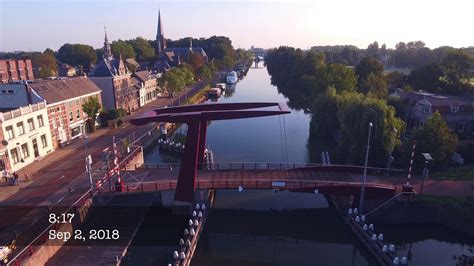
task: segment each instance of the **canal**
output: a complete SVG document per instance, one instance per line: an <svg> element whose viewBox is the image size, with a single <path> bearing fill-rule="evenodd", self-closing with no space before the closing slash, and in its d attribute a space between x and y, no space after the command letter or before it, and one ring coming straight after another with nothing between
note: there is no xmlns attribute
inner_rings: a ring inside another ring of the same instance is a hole
<svg viewBox="0 0 474 266"><path fill-rule="evenodd" d="M299 193L246 190L242 193L228 190L218 190L216 197L216 205L211 211L197 248L193 265L374 265L373 260L340 219L334 209L330 208L324 196L310 193ZM308 143L310 116L300 111L293 111L284 117L271 117L224 121L214 121L209 125L207 135L207 146L213 151L216 162L289 162L301 163L309 162ZM430 224L392 224L379 227L385 231L387 241L392 240L399 250L396 255L409 257L409 265L463 265L458 263L460 257L472 257L474 241L470 238L446 227ZM149 247L141 254L136 247L140 244L132 244L131 261L151 262L163 265L170 257L177 244L181 230L186 221L185 217L171 218L158 208L155 214L150 214L145 223L159 225L157 237L162 243L163 248ZM259 68L251 68L245 78L218 100L223 103L238 102L286 102L286 98L271 83L269 73L261 64ZM167 161L170 157L161 155L157 149L145 159L149 164ZM143 238L152 238L150 228L141 230ZM185 128L181 127L177 132L185 133Z"/></svg>

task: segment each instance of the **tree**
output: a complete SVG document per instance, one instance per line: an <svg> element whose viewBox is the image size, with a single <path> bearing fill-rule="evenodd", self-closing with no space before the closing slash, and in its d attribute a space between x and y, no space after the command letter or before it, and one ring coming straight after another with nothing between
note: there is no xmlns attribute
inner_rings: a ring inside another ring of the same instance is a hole
<svg viewBox="0 0 474 266"><path fill-rule="evenodd" d="M202 55L194 52L190 52L188 58L188 62L191 66L194 72L195 72L201 67L204 65L204 59Z"/></svg>
<svg viewBox="0 0 474 266"><path fill-rule="evenodd" d="M355 73L356 73L358 77L358 81L359 85L363 83L371 73L375 74L376 75L381 75L384 69L383 65L376 59L372 57L364 57L356 67L355 69Z"/></svg>
<svg viewBox="0 0 474 266"><path fill-rule="evenodd" d="M392 71L394 72L390 72L385 75L385 79L387 83L388 87L393 88L402 88L407 85L407 77L406 75L402 73L397 71Z"/></svg>
<svg viewBox="0 0 474 266"><path fill-rule="evenodd" d="M462 156L464 160L464 164L469 164L474 163L474 140L463 140L458 142L457 151Z"/></svg>
<svg viewBox="0 0 474 266"><path fill-rule="evenodd" d="M119 58L121 56L126 59L131 58L135 58L136 56L133 46L129 43L125 41L121 40L116 40L118 41L113 41L111 45L112 54L113 54L115 58Z"/></svg>
<svg viewBox="0 0 474 266"><path fill-rule="evenodd" d="M61 62L69 64L75 66L80 66L87 70L97 61L97 56L94 48L88 45L80 44L73 44L65 43L58 51L58 58Z"/></svg>
<svg viewBox="0 0 474 266"><path fill-rule="evenodd" d="M136 60L140 62L144 61L148 61L148 62L152 60L155 54L155 51L147 40L141 37L136 38L126 42L130 43L133 47L134 51L136 55Z"/></svg>
<svg viewBox="0 0 474 266"><path fill-rule="evenodd" d="M463 50L459 50L448 54L441 64L448 87L451 91L458 92L463 90L469 86L470 75L469 72L470 68L473 61L468 54L462 51Z"/></svg>
<svg viewBox="0 0 474 266"><path fill-rule="evenodd" d="M203 65L197 69L196 73L197 77L208 80L212 79L213 74L211 68L206 65Z"/></svg>
<svg viewBox="0 0 474 266"><path fill-rule="evenodd" d="M456 150L458 143L457 136L452 132L451 132L446 123L441 116L439 112L435 112L424 124L421 128L417 129L414 133L414 140L416 141L417 149L417 161L418 165L423 165L424 160L420 153L430 153L433 159L432 165L436 167L446 166L451 160L453 154Z"/></svg>
<svg viewBox="0 0 474 266"><path fill-rule="evenodd" d="M374 73L370 73L366 80L363 83L360 87L359 90L365 94L369 93L373 95L378 98L383 99L387 98L388 94L387 84L383 76L379 75L375 75Z"/></svg>
<svg viewBox="0 0 474 266"><path fill-rule="evenodd" d="M436 64L429 64L411 71L407 79L409 84L413 87L417 89L426 91L431 92L437 92L442 84L440 80L443 75L442 69Z"/></svg>
<svg viewBox="0 0 474 266"><path fill-rule="evenodd" d="M57 73L57 64L55 56L54 58L54 53L51 49L46 49L45 52L32 56L32 64L37 70L37 75L39 78L43 78L55 76Z"/></svg>
<svg viewBox="0 0 474 266"><path fill-rule="evenodd" d="M102 108L100 103L97 97L90 97L82 106L83 112L87 114L88 118L87 123L88 121L88 125L90 132L94 132L95 130L95 125L97 118L97 116L100 112Z"/></svg>
<svg viewBox="0 0 474 266"><path fill-rule="evenodd" d="M367 49L367 55L371 57L378 58L379 56L379 45L377 41L372 42L374 43L369 44L368 48Z"/></svg>

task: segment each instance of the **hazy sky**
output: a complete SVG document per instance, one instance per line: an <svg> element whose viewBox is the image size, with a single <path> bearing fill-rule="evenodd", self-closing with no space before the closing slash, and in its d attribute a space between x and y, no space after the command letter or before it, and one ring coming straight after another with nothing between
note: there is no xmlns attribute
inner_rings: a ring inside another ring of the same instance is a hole
<svg viewBox="0 0 474 266"><path fill-rule="evenodd" d="M353 44L363 48L375 40L392 48L398 41L422 40L431 48L446 45L457 47L474 46L473 20L474 8L474 0L308 0L283 1L261 0L219 0L204 1L180 0L171 1L139 0L0 0L0 51L57 49L64 43L84 43L99 48L103 42L103 26L107 25L109 40L128 39L139 36L155 40L158 8L161 8L165 37L175 39L189 36L196 37L208 37L214 35L222 35L230 37L235 47L248 48L252 45L267 48L284 45L306 48L317 45Z"/></svg>

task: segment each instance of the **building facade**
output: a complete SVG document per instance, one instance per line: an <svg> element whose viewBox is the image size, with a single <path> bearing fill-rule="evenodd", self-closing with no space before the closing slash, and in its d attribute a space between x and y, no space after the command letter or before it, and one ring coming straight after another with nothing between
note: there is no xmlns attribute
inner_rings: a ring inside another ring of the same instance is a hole
<svg viewBox="0 0 474 266"><path fill-rule="evenodd" d="M138 92L132 81L131 73L128 69L125 62L121 57L117 59L112 56L110 45L107 37L107 33L105 33L104 50L104 54L103 58L92 70L90 79L100 88L102 92L101 95L104 106L107 110L120 108L124 109L129 113L131 113L139 107L139 99Z"/></svg>
<svg viewBox="0 0 474 266"><path fill-rule="evenodd" d="M474 102L459 97L420 92L406 92L398 91L389 96L392 97L399 98L404 107L405 119L409 128L420 128L435 112L439 112L451 130L461 136L470 138L474 137Z"/></svg>
<svg viewBox="0 0 474 266"><path fill-rule="evenodd" d="M47 112L52 139L54 149L64 146L70 141L86 134L86 124L88 117L82 110L82 105L93 97L97 98L102 105L100 93L102 92L88 77L76 77L76 78L53 80L45 81L29 84L32 95L38 95L39 98L46 101L47 105Z"/></svg>
<svg viewBox="0 0 474 266"><path fill-rule="evenodd" d="M0 150L1 165L12 173L18 171L27 165L44 156L53 150L52 140L49 122L46 102L39 102L0 113L0 117L2 141L2 147Z"/></svg>
<svg viewBox="0 0 474 266"><path fill-rule="evenodd" d="M153 74L146 70L142 71L138 71L133 74L133 82L139 94L139 106L141 107L157 99L161 95L159 89L157 79L157 75Z"/></svg>
<svg viewBox="0 0 474 266"><path fill-rule="evenodd" d="M0 83L6 83L29 80L34 80L33 70L31 60L28 59L24 60L15 60L12 59L8 60L0 60Z"/></svg>

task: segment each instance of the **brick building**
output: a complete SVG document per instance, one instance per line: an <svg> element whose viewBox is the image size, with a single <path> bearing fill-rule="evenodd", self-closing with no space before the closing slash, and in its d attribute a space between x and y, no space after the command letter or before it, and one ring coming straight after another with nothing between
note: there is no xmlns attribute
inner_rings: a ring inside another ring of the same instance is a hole
<svg viewBox="0 0 474 266"><path fill-rule="evenodd" d="M102 103L100 95L101 91L89 78L83 77L78 77L67 79L51 80L34 83L28 85L31 90L32 95L37 95L42 99L46 101L47 105L48 120L50 121L50 125L54 148L60 147L66 144L70 141L86 133L86 122L88 118L86 114L82 111L82 106L89 98L94 97L98 98L99 102Z"/></svg>
<svg viewBox="0 0 474 266"><path fill-rule="evenodd" d="M10 59L6 60L0 60L0 83L4 83L15 82L25 80L34 80L33 70L31 62L29 59L25 60L19 60Z"/></svg>

